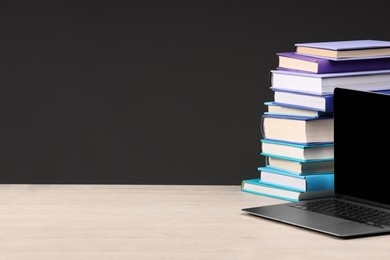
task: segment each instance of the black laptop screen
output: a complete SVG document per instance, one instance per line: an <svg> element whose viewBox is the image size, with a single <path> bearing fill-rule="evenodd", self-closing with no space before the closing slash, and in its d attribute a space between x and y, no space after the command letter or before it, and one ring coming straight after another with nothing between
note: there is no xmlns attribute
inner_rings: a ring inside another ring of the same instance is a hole
<svg viewBox="0 0 390 260"><path fill-rule="evenodd" d="M343 195L355 197L365 200L386 204L390 204L390 184L387 180L390 175L390 123L390 95L377 93L343 89L336 88L334 92L334 132L335 150L334 154L335 164L335 193Z"/></svg>

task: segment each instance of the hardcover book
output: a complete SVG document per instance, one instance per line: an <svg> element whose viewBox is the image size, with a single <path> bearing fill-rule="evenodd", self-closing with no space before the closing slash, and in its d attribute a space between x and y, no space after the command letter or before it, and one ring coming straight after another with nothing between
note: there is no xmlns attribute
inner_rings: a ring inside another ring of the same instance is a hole
<svg viewBox="0 0 390 260"><path fill-rule="evenodd" d="M306 92L288 91L271 87L272 92L273 90L274 101L276 104L294 107L297 108L312 110L326 112L328 112L328 115L332 114L333 110L333 94L322 94L324 95L305 93Z"/></svg>
<svg viewBox="0 0 390 260"><path fill-rule="evenodd" d="M298 160L288 160L284 158L280 158L272 156L266 156L265 159L266 165L270 166L274 168L294 174L303 175L309 175L321 173L330 173L334 172L334 160L323 160L307 161L303 162Z"/></svg>
<svg viewBox="0 0 390 260"><path fill-rule="evenodd" d="M261 139L261 155L266 156L278 157L278 158L290 160L294 160L302 162L314 161L333 160L334 156L334 144L332 143L301 144L279 141L265 139Z"/></svg>
<svg viewBox="0 0 390 260"><path fill-rule="evenodd" d="M241 184L241 191L253 194L265 196L279 199L284 200L296 202L304 200L320 198L329 197L334 196L334 190L309 191L303 192L296 189L289 188L277 185L273 185L268 183L263 182L258 178L243 180Z"/></svg>
<svg viewBox="0 0 390 260"><path fill-rule="evenodd" d="M365 91L377 91L389 89L390 83L390 70L379 70L367 71L351 72L337 73L317 74L300 72L283 70L271 70L271 89L277 89L291 91L301 92L320 95L333 94L333 92L336 87Z"/></svg>
<svg viewBox="0 0 390 260"><path fill-rule="evenodd" d="M271 102L264 102L264 105L268 106L267 107L267 111L265 112L266 114L285 115L299 116L316 118L321 117L331 117L333 116L333 112L327 112L316 110L314 110L318 108L311 108L303 106L281 103L274 102L270 101Z"/></svg>
<svg viewBox="0 0 390 260"><path fill-rule="evenodd" d="M268 139L277 141L281 141L304 144L319 143L333 143L334 139L333 131L334 123L333 118L313 118L292 116L278 115L263 114L260 128L263 139Z"/></svg>
<svg viewBox="0 0 390 260"><path fill-rule="evenodd" d="M277 54L279 60L278 69L286 69L307 72L319 74L328 73L351 72L355 71L378 70L383 70L390 69L390 57L379 57L355 60L339 60L337 61L326 58L317 57L299 54L294 52L282 52Z"/></svg>
<svg viewBox="0 0 390 260"><path fill-rule="evenodd" d="M258 167L260 174L260 178L263 182L275 185L284 186L284 187L296 189L302 191L311 191L330 190L334 190L334 173L329 173L309 175L299 175L293 174L267 166L265 167Z"/></svg>
<svg viewBox="0 0 390 260"><path fill-rule="evenodd" d="M356 40L334 41L320 42L298 43L295 44L295 51L299 54L321 56L334 59L359 58L369 57L388 56L390 55L390 41L378 40L365 39L363 40Z"/></svg>

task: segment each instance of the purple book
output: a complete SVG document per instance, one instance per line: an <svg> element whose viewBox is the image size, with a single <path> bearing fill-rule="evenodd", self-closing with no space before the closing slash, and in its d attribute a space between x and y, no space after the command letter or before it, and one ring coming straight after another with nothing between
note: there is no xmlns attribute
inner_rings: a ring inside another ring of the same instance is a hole
<svg viewBox="0 0 390 260"><path fill-rule="evenodd" d="M301 55L294 52L281 52L276 54L279 58L279 64L277 69L297 71L312 73L317 74L333 73L346 72L365 71L374 70L385 70L390 69L390 57L380 57L363 59L343 60L334 60L323 58L305 55Z"/></svg>

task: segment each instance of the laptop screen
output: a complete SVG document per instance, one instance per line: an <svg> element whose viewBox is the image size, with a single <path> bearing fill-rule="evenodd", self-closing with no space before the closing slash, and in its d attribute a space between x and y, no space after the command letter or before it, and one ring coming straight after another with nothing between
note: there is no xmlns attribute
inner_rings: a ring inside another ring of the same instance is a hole
<svg viewBox="0 0 390 260"><path fill-rule="evenodd" d="M336 88L334 91L334 140L335 144L334 148L335 172L335 193L338 195L353 197L382 204L390 204L390 186L387 180L390 175L390 128L389 123L390 113L390 95L373 92L365 92L361 91Z"/></svg>

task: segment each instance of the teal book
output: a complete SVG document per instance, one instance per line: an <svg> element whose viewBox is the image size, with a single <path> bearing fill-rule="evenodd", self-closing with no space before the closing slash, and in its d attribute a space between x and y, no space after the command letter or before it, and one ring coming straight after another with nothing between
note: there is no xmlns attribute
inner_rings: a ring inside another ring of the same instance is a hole
<svg viewBox="0 0 390 260"><path fill-rule="evenodd" d="M334 173L334 160L330 160L310 161L303 162L294 160L289 160L282 158L270 156L265 156L265 166L269 167L297 175L311 175L315 174Z"/></svg>
<svg viewBox="0 0 390 260"><path fill-rule="evenodd" d="M241 191L253 194L258 195L284 200L296 202L304 200L329 197L335 196L333 190L309 191L299 191L299 190L277 185L270 184L264 182L258 178L243 180L241 184Z"/></svg>
<svg viewBox="0 0 390 260"><path fill-rule="evenodd" d="M330 160L334 160L334 143L317 143L305 144L288 142L268 139L261 139L260 142L261 151L260 154L264 156L269 156L276 157L281 159L297 161L302 162L309 162Z"/></svg>
<svg viewBox="0 0 390 260"><path fill-rule="evenodd" d="M294 160L288 160L281 158L270 156L265 156L265 164L275 168L289 172L295 174L310 174L325 173L334 172L334 160L312 161L306 162L302 162Z"/></svg>
<svg viewBox="0 0 390 260"><path fill-rule="evenodd" d="M330 190L334 190L334 173L329 173L309 175L300 175L292 174L288 172L273 168L273 167L266 166L264 167L258 167L260 178L263 182L267 183L281 186L294 189L301 191L311 191Z"/></svg>

